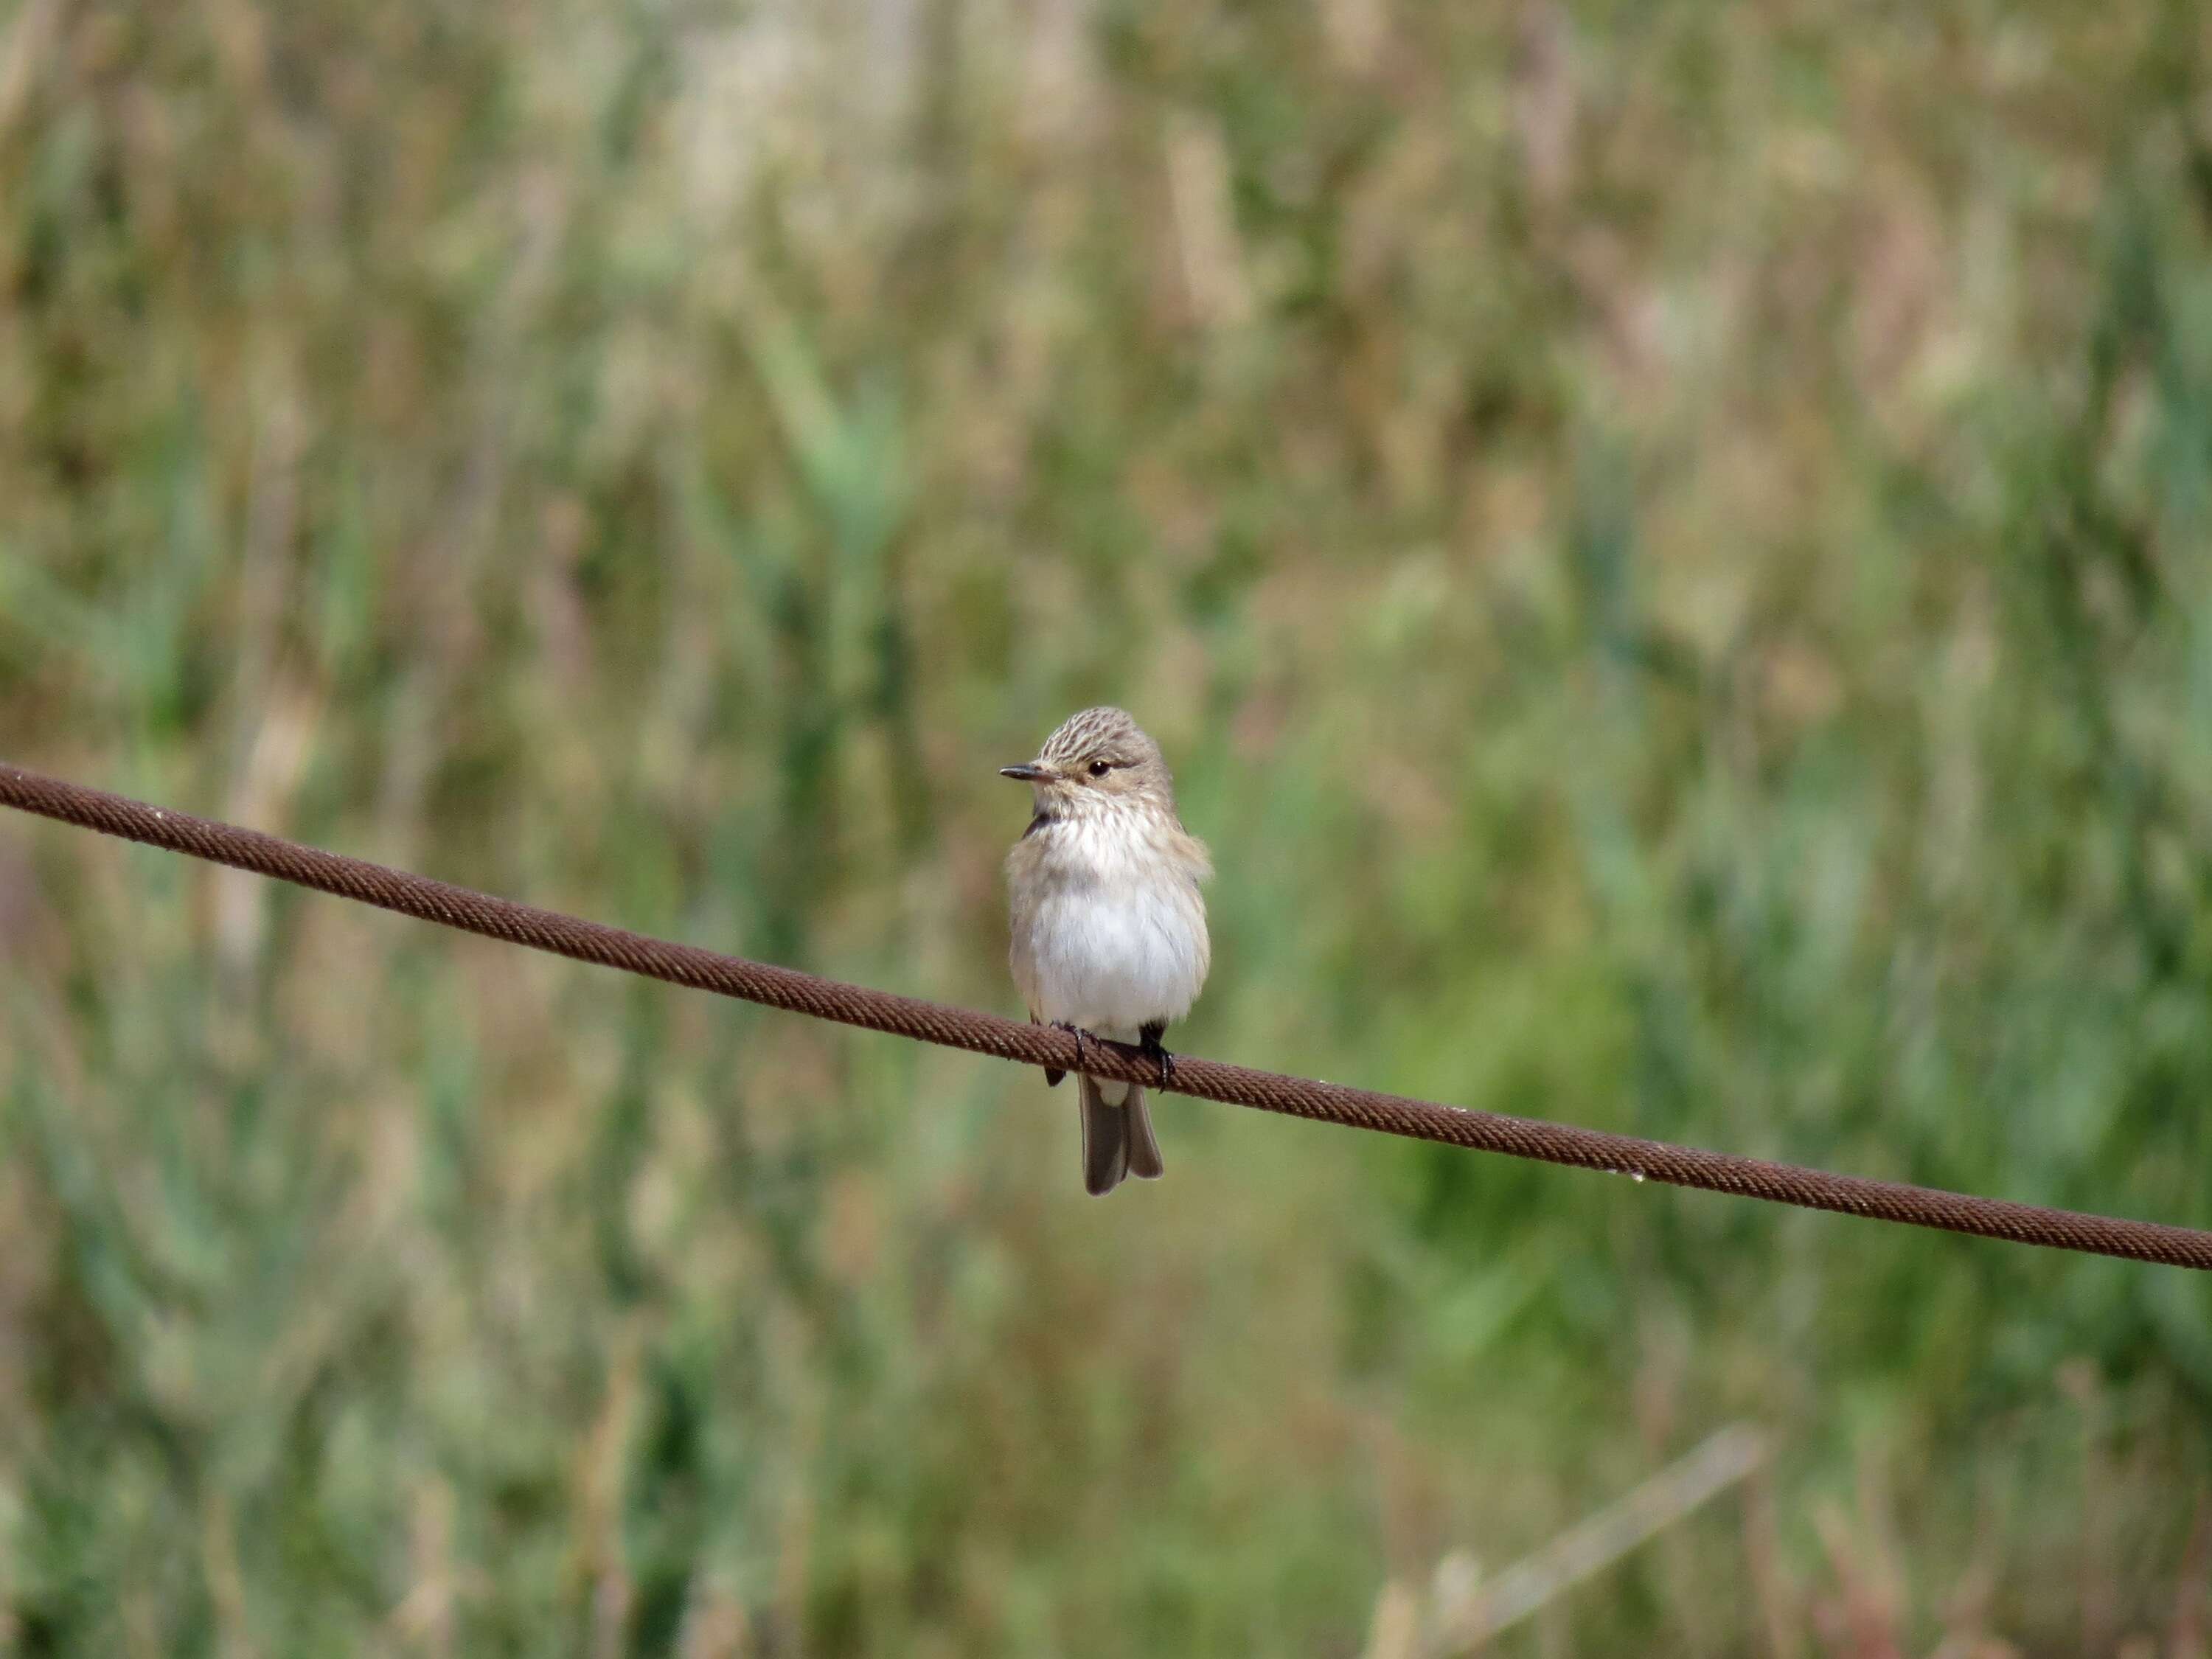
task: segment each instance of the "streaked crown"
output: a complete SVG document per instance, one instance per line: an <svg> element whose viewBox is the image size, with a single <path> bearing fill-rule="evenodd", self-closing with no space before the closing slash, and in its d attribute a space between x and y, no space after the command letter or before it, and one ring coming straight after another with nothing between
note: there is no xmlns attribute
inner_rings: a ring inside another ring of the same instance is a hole
<svg viewBox="0 0 2212 1659"><path fill-rule="evenodd" d="M1038 759L1058 769L1071 771L1091 763L1103 763L1120 769L1163 763L1158 747L1127 712L1116 707L1103 706L1080 711L1063 722L1045 742Z"/></svg>

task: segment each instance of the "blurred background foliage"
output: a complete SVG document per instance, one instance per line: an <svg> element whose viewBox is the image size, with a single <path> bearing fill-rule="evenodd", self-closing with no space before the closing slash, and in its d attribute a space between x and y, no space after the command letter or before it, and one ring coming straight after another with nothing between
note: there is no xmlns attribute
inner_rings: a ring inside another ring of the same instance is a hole
<svg viewBox="0 0 2212 1659"><path fill-rule="evenodd" d="M8 0L0 5L0 752L15 761L633 927L1008 1012L998 863L1026 806L994 773L1087 701L1126 702L1163 738L1217 862L1215 979L1181 1047L1429 1097L2042 1201L2212 1226L2212 21L2197 0L1424 4L1405 0ZM0 826L0 1645L21 1654L1352 1654L1383 1587L1465 1554L1495 1571L1735 1418L1774 1436L1766 1472L1498 1643L1501 1652L2203 1653L2212 1298L2203 1279L1681 1194L1168 1101L1167 1182L1085 1201L1068 1103L1030 1073L622 981L54 828Z"/></svg>

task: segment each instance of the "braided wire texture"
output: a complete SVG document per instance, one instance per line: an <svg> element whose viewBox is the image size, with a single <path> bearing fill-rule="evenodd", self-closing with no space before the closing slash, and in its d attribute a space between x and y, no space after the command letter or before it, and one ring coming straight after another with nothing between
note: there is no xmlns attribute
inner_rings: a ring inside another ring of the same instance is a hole
<svg viewBox="0 0 2212 1659"><path fill-rule="evenodd" d="M1979 1237L2197 1269L2212 1269L2212 1231L2100 1216L1808 1169L1538 1120L1456 1107L1179 1055L1168 1081L1137 1048L1091 1038L1082 1044L1062 1030L862 987L629 932L1 764L0 805L500 940L796 1013L1030 1065L1136 1081L1200 1098L1404 1137L1734 1195Z"/></svg>

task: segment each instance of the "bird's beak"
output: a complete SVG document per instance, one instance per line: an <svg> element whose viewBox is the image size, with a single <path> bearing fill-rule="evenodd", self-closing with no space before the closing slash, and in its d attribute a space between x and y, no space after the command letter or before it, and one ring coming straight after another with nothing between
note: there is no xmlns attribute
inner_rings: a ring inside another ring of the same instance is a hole
<svg viewBox="0 0 2212 1659"><path fill-rule="evenodd" d="M1000 769L1000 776L1036 784L1052 781L1054 775L1049 769L1033 763L1026 763Z"/></svg>

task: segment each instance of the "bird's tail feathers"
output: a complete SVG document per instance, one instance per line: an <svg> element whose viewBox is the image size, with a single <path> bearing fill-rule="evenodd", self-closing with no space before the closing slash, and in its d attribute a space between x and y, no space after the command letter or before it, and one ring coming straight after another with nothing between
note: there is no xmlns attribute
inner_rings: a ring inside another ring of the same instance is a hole
<svg viewBox="0 0 2212 1659"><path fill-rule="evenodd" d="M1141 1085L1130 1084L1122 1111L1125 1116L1127 1138L1127 1166L1128 1175L1145 1180L1157 1179L1164 1176L1164 1167L1161 1152L1153 1131L1146 1101L1146 1091Z"/></svg>
<svg viewBox="0 0 2212 1659"><path fill-rule="evenodd" d="M1152 1127L1142 1085L1108 1083L1126 1091L1120 1103L1109 1103L1103 1097L1100 1082L1085 1075L1079 1077L1084 1176L1086 1190L1096 1197L1109 1193L1127 1176L1152 1180L1164 1173L1162 1156Z"/></svg>
<svg viewBox="0 0 2212 1659"><path fill-rule="evenodd" d="M1098 1082L1087 1075L1079 1075L1084 1177L1087 1193L1098 1197L1111 1192L1124 1179L1128 1169L1127 1119L1121 1105L1109 1105L1101 1097Z"/></svg>

